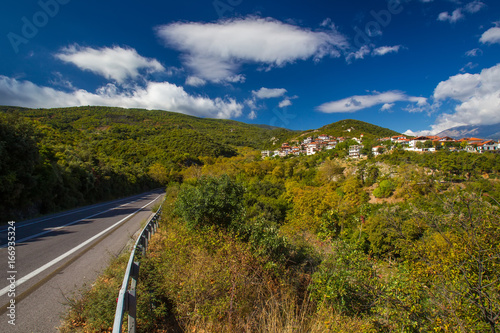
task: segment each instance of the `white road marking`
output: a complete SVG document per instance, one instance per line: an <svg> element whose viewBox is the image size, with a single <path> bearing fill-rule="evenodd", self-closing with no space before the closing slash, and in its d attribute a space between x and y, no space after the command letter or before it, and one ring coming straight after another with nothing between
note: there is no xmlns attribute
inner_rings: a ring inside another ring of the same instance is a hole
<svg viewBox="0 0 500 333"><path fill-rule="evenodd" d="M133 196L130 198L125 198L101 204L93 205L90 207L74 210L64 213L56 214L48 218L46 218L39 220L35 220L35 221L24 224L16 224L16 228L21 228L36 224L56 218L62 217L70 215L88 210L120 202L121 201L125 201L135 197L139 196L138 194L137 196ZM4 231L8 229L8 227L2 227L4 228L0 228L0 232ZM140 198L133 201L128 202L125 204L129 204L137 201L141 199Z"/></svg>
<svg viewBox="0 0 500 333"><path fill-rule="evenodd" d="M157 200L161 195L143 206L127 216L106 229L97 234L86 241L77 246L56 258L44 265L23 277L17 280L15 284L16 288L20 285L34 277L57 263L64 259L95 240L120 224L124 221L131 217L141 210ZM0 290L0 297L6 294L10 290L10 285Z"/></svg>
<svg viewBox="0 0 500 333"><path fill-rule="evenodd" d="M139 200L135 200L121 205L120 206L111 208L107 210L88 216L78 220L73 221L64 225L58 227L50 228L45 231L17 240L16 241L17 245L21 243L40 236L59 230L63 228L94 217L105 213L138 201ZM0 249L3 248L7 247L7 244L3 244L5 245L0 246Z"/></svg>

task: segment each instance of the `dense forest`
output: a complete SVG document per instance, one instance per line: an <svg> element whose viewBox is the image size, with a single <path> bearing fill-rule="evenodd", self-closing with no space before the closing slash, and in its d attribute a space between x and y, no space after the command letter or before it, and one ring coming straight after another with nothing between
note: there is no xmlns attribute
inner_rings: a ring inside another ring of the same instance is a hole
<svg viewBox="0 0 500 333"><path fill-rule="evenodd" d="M0 107L0 215L4 224L8 219L20 219L130 194L162 186L171 181L179 180L179 171L186 166L203 164L202 159L236 156L239 148L248 147L258 149L272 147L274 142L281 142L295 133L284 129L261 126L255 126L229 120L203 119L165 111L132 110L106 107L86 107L55 109L26 109L14 107Z"/></svg>
<svg viewBox="0 0 500 333"><path fill-rule="evenodd" d="M500 154L482 154L442 152L422 154L400 150L363 160L344 159L344 147L310 156L262 159L259 153L248 149L233 157L205 160L203 165L191 165L180 171L183 182L168 184L161 229L152 239L148 255L142 259L138 298L139 329L146 332L497 332L500 328ZM110 327L114 313L114 299L122 279L126 257L114 263L92 288L74 301L62 331L105 331Z"/></svg>

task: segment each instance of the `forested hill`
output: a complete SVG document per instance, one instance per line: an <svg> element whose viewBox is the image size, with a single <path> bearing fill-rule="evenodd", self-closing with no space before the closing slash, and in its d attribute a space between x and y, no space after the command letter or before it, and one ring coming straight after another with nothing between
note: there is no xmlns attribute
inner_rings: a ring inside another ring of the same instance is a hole
<svg viewBox="0 0 500 333"><path fill-rule="evenodd" d="M397 132L386 128L385 128L361 121L349 119L345 119L322 127L315 132L317 132L331 136L338 137L357 137L359 138L362 133L365 138L372 139L387 137L390 137L401 134Z"/></svg>
<svg viewBox="0 0 500 333"><path fill-rule="evenodd" d="M249 147L257 149L272 148L274 142L282 142L295 133L285 129L251 125L231 120L203 119L172 112L135 110L107 107L82 107L55 109L29 109L5 106L0 108L0 214L3 223L10 218L20 218L90 203L153 188L178 179L178 172L185 166L202 163L201 158L206 157L235 156L239 147Z"/></svg>
<svg viewBox="0 0 500 333"><path fill-rule="evenodd" d="M211 158L236 156L241 148L262 149L276 149L284 142L302 135L308 135L311 131L300 132L263 125L252 125L232 120L198 118L173 112L107 107L78 107L54 109L31 109L16 107L0 106L0 209L1 223L11 219L21 219L35 215L92 203L162 186L172 181L181 181L180 170L191 165L201 165ZM371 124L352 120L347 120L325 126L317 131L334 136L359 136L362 132L366 138L394 135L398 133Z"/></svg>

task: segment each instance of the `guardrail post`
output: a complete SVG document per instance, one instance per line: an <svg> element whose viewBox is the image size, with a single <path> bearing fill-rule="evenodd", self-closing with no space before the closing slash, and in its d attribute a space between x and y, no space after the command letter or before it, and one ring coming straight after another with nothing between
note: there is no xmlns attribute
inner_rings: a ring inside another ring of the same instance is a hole
<svg viewBox="0 0 500 333"><path fill-rule="evenodd" d="M137 301L136 294L136 288L139 276L140 257L145 256L149 241L152 235L157 231L159 218L161 211L161 205L160 207L152 218L151 218L146 226L142 231L136 242L129 259L122 286L119 293L113 326L113 333L121 333L122 331L123 315L126 310L128 313L128 332L132 333L136 332ZM140 249L141 255L137 254ZM129 280L130 282L130 288L128 288Z"/></svg>
<svg viewBox="0 0 500 333"><path fill-rule="evenodd" d="M127 294L128 316L128 333L135 333L136 331L137 304L136 291L137 282L139 277L139 270L140 264L138 261L134 261L132 268L130 278L131 276L131 283L130 288Z"/></svg>

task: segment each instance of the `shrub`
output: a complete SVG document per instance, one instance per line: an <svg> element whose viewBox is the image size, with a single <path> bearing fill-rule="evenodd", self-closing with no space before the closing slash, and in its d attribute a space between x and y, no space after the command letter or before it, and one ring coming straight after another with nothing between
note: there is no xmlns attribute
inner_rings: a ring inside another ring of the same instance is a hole
<svg viewBox="0 0 500 333"><path fill-rule="evenodd" d="M187 224L189 228L193 229L205 226L217 226L228 227L234 222L240 220L244 209L242 202L243 201L244 187L238 183L230 179L226 174L218 178L212 177L203 177L198 180L195 185L183 185L177 199L175 207L176 214L182 218Z"/></svg>
<svg viewBox="0 0 500 333"><path fill-rule="evenodd" d="M324 260L313 275L310 287L311 295L313 299L327 306L331 306L337 311L353 315L354 314L367 313L373 305L377 294L377 286L379 285L373 262L368 256L354 246L342 241L335 241L333 248L333 253Z"/></svg>
<svg viewBox="0 0 500 333"><path fill-rule="evenodd" d="M391 196L395 189L395 185L389 180L383 180L379 185L374 191L373 193L376 198L387 198Z"/></svg>

